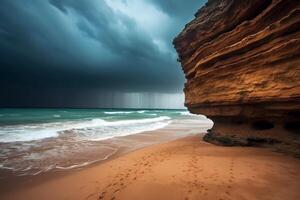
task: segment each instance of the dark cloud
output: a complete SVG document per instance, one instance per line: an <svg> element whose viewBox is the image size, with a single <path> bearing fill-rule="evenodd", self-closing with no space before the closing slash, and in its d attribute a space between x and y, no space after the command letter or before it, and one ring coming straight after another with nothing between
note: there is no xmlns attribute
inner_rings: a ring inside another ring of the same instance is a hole
<svg viewBox="0 0 300 200"><path fill-rule="evenodd" d="M176 63L176 55L171 43L173 38L182 28L204 1L188 0L189 1L129 0L29 0L24 1L14 0L2 0L0 7L0 75L1 93L0 105L21 105L29 95L28 105L38 105L32 99L37 101L46 95L46 100L62 94L67 95L71 99L76 97L80 101L91 102L85 99L95 96L95 91L176 93L182 90L184 79L178 63ZM88 96L78 98L78 92Z"/></svg>
<svg viewBox="0 0 300 200"><path fill-rule="evenodd" d="M147 0L153 3L153 5L157 6L169 15L173 17L180 18L179 20L184 20L191 19L192 15L207 1L201 0L188 0L182 1L176 0L178 1L170 0L164 0L166 1L158 0Z"/></svg>

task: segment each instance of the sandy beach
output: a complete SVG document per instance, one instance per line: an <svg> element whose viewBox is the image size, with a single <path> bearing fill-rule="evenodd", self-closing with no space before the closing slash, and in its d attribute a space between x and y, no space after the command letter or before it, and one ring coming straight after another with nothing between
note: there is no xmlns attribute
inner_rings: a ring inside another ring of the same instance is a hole
<svg viewBox="0 0 300 200"><path fill-rule="evenodd" d="M0 200L300 200L300 0L195 0L191 1L175 0L81 0L1 0L0 10Z"/></svg>
<svg viewBox="0 0 300 200"><path fill-rule="evenodd" d="M16 186L1 192L1 199L99 199L131 199L182 199L186 200L193 199L215 199L219 200L234 199L249 199L296 200L300 199L300 160L265 149L258 148L224 147L217 146L203 142L200 135L195 135L173 141L144 148L124 155L118 156L107 161L81 170L62 174L50 174L21 181Z"/></svg>

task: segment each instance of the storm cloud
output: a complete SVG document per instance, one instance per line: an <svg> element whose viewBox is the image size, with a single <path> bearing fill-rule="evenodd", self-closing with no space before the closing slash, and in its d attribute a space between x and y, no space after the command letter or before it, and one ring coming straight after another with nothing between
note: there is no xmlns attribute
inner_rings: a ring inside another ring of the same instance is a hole
<svg viewBox="0 0 300 200"><path fill-rule="evenodd" d="M180 31L187 22L192 19L195 12L206 1L196 0L168 0L164 1L156 0L28 0L24 1L14 0L2 0L0 6L0 75L1 93L0 106L97 106L102 107L101 99L106 99L106 94L118 93L118 98L122 99L121 94L152 94L173 94L177 93L181 96L184 80L183 74L176 60L177 56L172 45L172 40Z"/></svg>

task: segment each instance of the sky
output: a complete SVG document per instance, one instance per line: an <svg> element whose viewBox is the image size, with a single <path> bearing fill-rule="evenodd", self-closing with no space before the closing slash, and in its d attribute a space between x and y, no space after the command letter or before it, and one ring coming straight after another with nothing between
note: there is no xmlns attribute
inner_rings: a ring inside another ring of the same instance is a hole
<svg viewBox="0 0 300 200"><path fill-rule="evenodd" d="M185 24L194 18L194 14L207 1L203 0L25 0L1 0L0 9L0 107L92 107L177 108L183 108L184 95L182 91L185 79L172 44L172 40L183 28Z"/></svg>

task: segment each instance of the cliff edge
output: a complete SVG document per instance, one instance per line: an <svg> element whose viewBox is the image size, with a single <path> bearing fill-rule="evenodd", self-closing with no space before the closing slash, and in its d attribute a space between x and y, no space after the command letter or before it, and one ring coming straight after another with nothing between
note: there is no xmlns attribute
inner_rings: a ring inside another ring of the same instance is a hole
<svg viewBox="0 0 300 200"><path fill-rule="evenodd" d="M187 80L184 90L185 94L185 104L192 113L206 115L214 121L215 125L206 139L221 143L214 138L223 138L228 135L232 138L239 138L237 143L249 145L255 143L279 143L286 147L292 145L294 150L300 150L299 136L300 116L300 0L209 0L195 15L195 19L186 25L184 29L174 40L174 45L178 53L181 64Z"/></svg>

